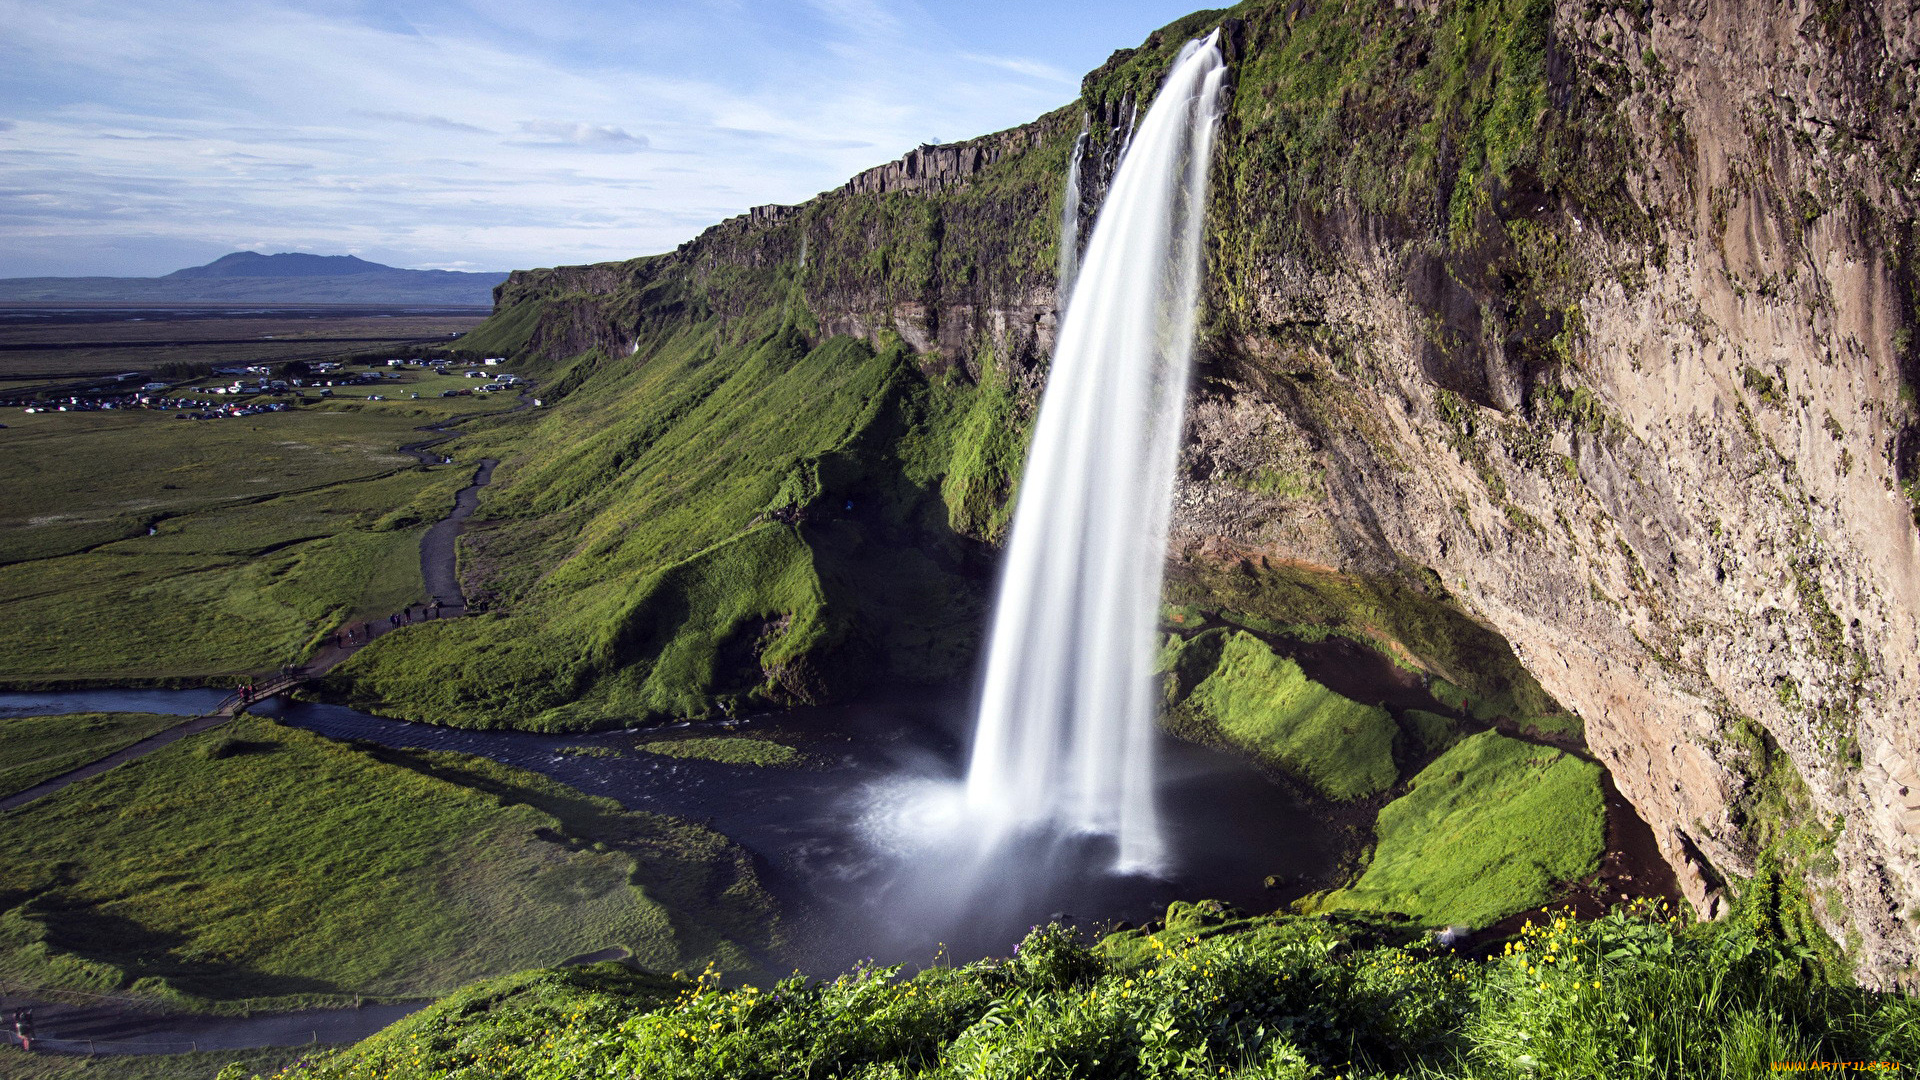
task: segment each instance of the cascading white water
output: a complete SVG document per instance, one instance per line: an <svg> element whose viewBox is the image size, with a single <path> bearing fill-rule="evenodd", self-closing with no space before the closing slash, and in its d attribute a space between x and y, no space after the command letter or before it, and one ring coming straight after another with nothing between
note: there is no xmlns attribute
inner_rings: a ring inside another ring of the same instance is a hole
<svg viewBox="0 0 1920 1080"><path fill-rule="evenodd" d="M1080 244L1079 229L1081 202L1080 176L1082 163L1088 142L1088 132L1083 128L1073 144L1063 202L1058 247L1058 310L1065 311L1073 283L1077 275Z"/></svg>
<svg viewBox="0 0 1920 1080"><path fill-rule="evenodd" d="M965 793L965 817L983 827L988 843L1025 831L1054 830L1110 836L1117 842L1116 869L1129 872L1158 870L1165 856L1153 790L1153 743L1159 695L1152 676L1167 526L1193 340L1208 173L1225 69L1216 33L1183 48L1124 156L1100 211L1059 332L1050 375L1028 453L990 635L987 665Z"/></svg>

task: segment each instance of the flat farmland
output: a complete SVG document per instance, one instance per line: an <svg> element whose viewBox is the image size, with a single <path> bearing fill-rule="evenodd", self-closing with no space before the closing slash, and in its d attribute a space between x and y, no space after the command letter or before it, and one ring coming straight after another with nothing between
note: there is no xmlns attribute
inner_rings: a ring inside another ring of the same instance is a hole
<svg viewBox="0 0 1920 1080"><path fill-rule="evenodd" d="M471 479L472 463L423 468L398 447L434 436L418 429L462 415L479 418L513 408L510 395L407 399L379 401L351 394L282 412L213 420L179 420L160 410L9 414L0 435L0 682L16 685L68 680L191 679L271 668L301 658L334 626L394 612L425 596L418 545L427 526L450 509L455 491ZM424 386L454 386L467 380L417 374ZM350 390L395 392L400 383Z"/></svg>
<svg viewBox="0 0 1920 1080"><path fill-rule="evenodd" d="M179 364L241 364L289 361L416 345L444 344L478 324L486 309L331 307L194 308L190 307L35 307L0 304L0 381L91 377Z"/></svg>

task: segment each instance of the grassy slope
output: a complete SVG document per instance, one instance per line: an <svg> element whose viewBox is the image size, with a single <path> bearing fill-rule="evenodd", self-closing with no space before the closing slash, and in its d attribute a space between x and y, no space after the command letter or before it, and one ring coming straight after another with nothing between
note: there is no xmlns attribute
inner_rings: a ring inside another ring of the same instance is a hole
<svg viewBox="0 0 1920 1080"><path fill-rule="evenodd" d="M1592 874L1605 847L1605 817L1599 767L1565 753L1489 732L1473 735L1448 750L1414 778L1407 793L1381 810L1376 827L1378 840L1369 865L1356 882L1319 900L1322 910L1397 911L1426 924L1478 927L1549 900L1558 884Z"/></svg>
<svg viewBox="0 0 1920 1080"><path fill-rule="evenodd" d="M669 969L712 957L734 967L748 962L742 947L764 939L767 908L746 862L715 834L653 815L627 813L531 775L458 755L364 751L295 729L244 718L219 731L179 744L0 819L0 841L11 854L0 875L0 971L14 984L136 992L195 1008L229 1008L248 999L293 1001L359 995L411 996L443 992L473 978L622 944L649 965Z"/></svg>
<svg viewBox="0 0 1920 1080"><path fill-rule="evenodd" d="M1578 925L1551 918L1528 928L1516 945L1483 961L1464 958L1382 920L1277 917L1231 922L1177 904L1160 933L1129 932L1090 949L1056 927L1035 930L1009 960L928 969L907 980L866 968L829 981L785 980L771 991L687 981L664 1003L652 985L591 989L579 976L536 974L481 987L292 1076L308 1080L417 1080L445 1076L531 1080L628 1075L673 1080L822 1076L984 1078L1146 1077L1329 1078L1445 1077L1754 1076L1777 1060L1905 1060L1920 1057L1920 1002L1830 983L1769 934L1772 911L1759 898L1730 921L1693 928L1644 909Z"/></svg>
<svg viewBox="0 0 1920 1080"><path fill-rule="evenodd" d="M1397 726L1387 710L1350 701L1307 678L1294 660L1277 656L1251 633L1212 631L1182 645L1172 662L1180 666L1188 685L1182 689L1178 706L1187 722L1196 720L1240 748L1303 779L1328 798L1342 800L1366 798L1392 787L1397 778L1393 752Z"/></svg>
<svg viewBox="0 0 1920 1080"><path fill-rule="evenodd" d="M813 348L792 329L773 330L742 347L702 325L651 341L630 361L599 361L577 389L512 442L483 512L500 523L468 549L493 570L487 584L502 594L496 618L451 623L375 642L341 670L357 699L407 717L463 725L575 728L661 716L704 716L755 701L812 701L859 676L858 656L892 677L934 681L960 672L971 648L976 591L963 574L969 546L949 529L941 484L975 392L927 380L898 346L877 352L849 338L832 338Z"/></svg>
<svg viewBox="0 0 1920 1080"><path fill-rule="evenodd" d="M10 795L114 752L186 719L179 716L136 713L82 713L53 716L32 716L0 719L0 796Z"/></svg>
<svg viewBox="0 0 1920 1080"><path fill-rule="evenodd" d="M1211 630L1187 639L1172 638L1162 653L1174 730L1205 741L1224 741L1304 781L1327 800L1348 801L1381 796L1399 783L1395 744L1404 740L1403 760L1439 753L1377 817L1377 842L1365 872L1351 886L1318 899L1320 909L1396 912L1432 924L1484 925L1549 899L1558 885L1590 875L1605 845L1605 814L1597 766L1563 752L1486 731L1463 737L1459 721L1411 708L1398 721L1384 709L1353 702L1308 679L1294 660L1278 656L1247 631Z"/></svg>

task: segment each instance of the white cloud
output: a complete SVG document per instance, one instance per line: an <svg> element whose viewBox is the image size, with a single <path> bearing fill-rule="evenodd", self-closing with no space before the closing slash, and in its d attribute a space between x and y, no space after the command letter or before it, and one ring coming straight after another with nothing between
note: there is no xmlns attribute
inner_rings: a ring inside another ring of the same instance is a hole
<svg viewBox="0 0 1920 1080"><path fill-rule="evenodd" d="M649 140L644 136L636 136L615 125L534 120L519 122L521 132L530 137L507 145L559 147L575 147L602 152L635 152L649 147Z"/></svg>
<svg viewBox="0 0 1920 1080"><path fill-rule="evenodd" d="M1004 57L967 53L961 55L961 59L1012 72L1042 81L1078 87L1080 79L1042 61L1018 57Z"/></svg>
<svg viewBox="0 0 1920 1080"><path fill-rule="evenodd" d="M492 129L436 115L398 112L374 111L369 110L361 113L369 118L386 120L449 131L456 131L486 134L493 134Z"/></svg>
<svg viewBox="0 0 1920 1080"><path fill-rule="evenodd" d="M187 246L247 242L277 250L366 248L385 262L502 268L620 258L671 248L708 224L758 203L801 201L936 135L978 134L1029 119L1073 96L1044 63L963 53L927 25L914 0L814 0L792 7L705 0L646 6L562 0L536 18L508 0L449 0L400 20L329 0L174 0L161 20L141 0L99 0L83 5L0 0L0 87L13 118L0 123L0 188L19 194L0 203L0 275L35 272L7 260L23 252L126 250L109 239L138 235L140 267L168 236Z"/></svg>

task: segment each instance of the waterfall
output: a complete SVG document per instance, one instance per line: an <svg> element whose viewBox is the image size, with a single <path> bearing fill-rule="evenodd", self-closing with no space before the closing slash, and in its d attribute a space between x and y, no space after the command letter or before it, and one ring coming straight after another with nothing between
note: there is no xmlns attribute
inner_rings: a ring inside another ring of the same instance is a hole
<svg viewBox="0 0 1920 1080"><path fill-rule="evenodd" d="M1063 312L1067 305L1078 268L1081 196L1080 181L1082 161L1088 142L1088 131L1083 127L1072 148L1063 203L1058 246L1059 254L1058 261L1056 310Z"/></svg>
<svg viewBox="0 0 1920 1080"><path fill-rule="evenodd" d="M1114 161L1114 167L1116 171L1124 161L1137 127L1138 118L1138 101L1130 101L1128 118L1125 133L1119 141Z"/></svg>
<svg viewBox="0 0 1920 1080"><path fill-rule="evenodd" d="M964 797L966 813L989 843L1038 829L1112 837L1117 847L1116 870L1153 871L1166 862L1153 787L1153 749L1160 696L1152 676L1168 518L1194 333L1209 166L1225 71L1216 33L1185 45L1130 144L1101 207L1064 317L1025 467L990 635L982 695Z"/></svg>

